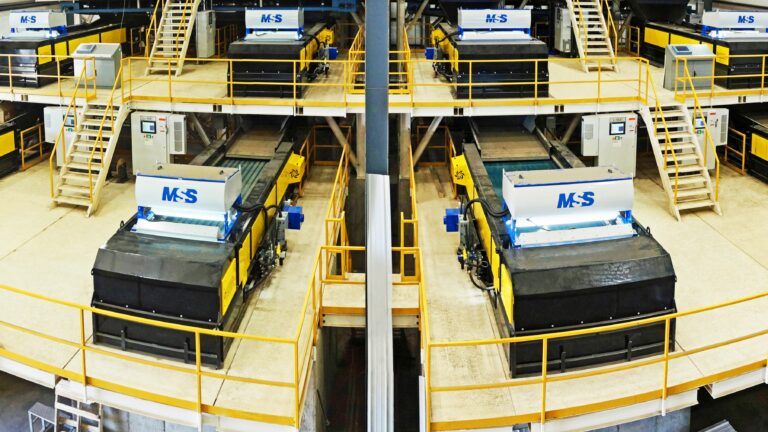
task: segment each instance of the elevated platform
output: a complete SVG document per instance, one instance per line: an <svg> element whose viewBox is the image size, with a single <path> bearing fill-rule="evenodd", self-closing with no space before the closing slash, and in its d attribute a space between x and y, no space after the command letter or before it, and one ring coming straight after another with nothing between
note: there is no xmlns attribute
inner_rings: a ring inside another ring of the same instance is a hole
<svg viewBox="0 0 768 432"><path fill-rule="evenodd" d="M506 99L473 98L471 91L468 98L456 98L452 84L435 75L431 62L414 53L408 66L410 81L408 93L390 95L389 109L390 113L407 113L413 116L477 116L612 112L637 110L646 105L655 104L654 93L649 87L648 73L652 75L658 97L664 105L675 100L675 92L663 89L663 69L648 65L644 59L619 57L616 71L584 71L579 60L555 57L549 59L549 95L536 95L532 98ZM127 104L131 109L168 111L319 116L340 116L364 112L364 95L353 92L348 76L351 70L349 61L342 55L339 60L331 61L331 72L310 83L296 83L296 89L304 89L302 98L231 97L231 83L228 77L230 59L187 59L183 74L177 77L174 73L144 75L147 63L145 59L135 57L123 59L121 86L113 98L116 106ZM68 105L77 79L70 77L59 77L56 82L40 88L0 87L0 100L40 103L48 105ZM764 102L768 93L766 88L730 90L715 86L713 90L699 90L698 97L703 106L714 106ZM103 103L109 97L111 89L96 89L95 101ZM687 94L687 105L693 106L693 97ZM473 89L481 84L471 84Z"/></svg>
<svg viewBox="0 0 768 432"><path fill-rule="evenodd" d="M598 368L549 374L546 386L546 405L542 405L542 385L536 382L540 377L511 379L503 350L496 344L431 348L430 378L427 387L431 430L489 429L531 421L535 431L544 414L547 430L586 430L623 423L696 404L696 390L704 386L715 398L765 382L768 338L768 296L735 305L677 319L676 353L695 352L699 347L757 334L761 336L670 360L667 380L668 394L665 404L661 402L664 373L663 363L633 367L645 359ZM768 210L759 197L766 197L765 184L725 169L722 178L724 217L708 213L694 213L684 216L684 223L675 222L667 213L652 161L644 159L635 184L636 199L634 213L641 223L651 227L653 234L671 254L678 277L677 290L678 310L685 311L764 293L768 276L768 253L764 249L768 228L751 222ZM459 240L457 233L446 233L441 220L445 207L456 207L456 202L442 192L451 190L448 170L437 168L437 178L424 169L417 173L418 205L423 228L421 242L431 342L489 340L499 338L491 303L487 295L475 288L456 262L454 251ZM629 368L599 375L591 374L599 370L623 365Z"/></svg>
<svg viewBox="0 0 768 432"><path fill-rule="evenodd" d="M77 308L49 302L0 289L0 316L5 323L60 338L61 344L31 335L0 325L0 369L49 387L56 385L56 377L66 377L65 390L87 396L89 400L192 426L198 425L197 403L203 404L203 423L238 430L296 430L292 423L303 400L294 386L294 344L279 342L293 337L313 322L302 313L313 270L312 265L323 237L324 219L317 216L325 213L337 167L316 166L305 183L299 203L307 216L301 230L286 232L289 247L283 266L277 268L249 300L239 334L259 336L260 340L236 339L222 369L201 368L205 374L198 384L194 365L92 345L90 341L91 313L84 312L85 344L89 347L84 360L80 344L80 314ZM110 205L90 219L78 211L65 207L50 208L48 201L48 167L41 164L26 171L0 180L0 200L9 203L8 214L27 215L16 220L9 217L0 228L0 235L4 240L0 250L0 283L78 305L90 305L92 289L90 271L98 248L135 209L133 183L113 184L106 188ZM302 359L308 358L310 367L296 380L305 388L311 377L311 351L300 347ZM87 369L88 386L84 389L80 381L83 366ZM252 413L247 419L230 413L237 410ZM201 401L195 401L198 385L201 389ZM162 367L149 362L161 362Z"/></svg>

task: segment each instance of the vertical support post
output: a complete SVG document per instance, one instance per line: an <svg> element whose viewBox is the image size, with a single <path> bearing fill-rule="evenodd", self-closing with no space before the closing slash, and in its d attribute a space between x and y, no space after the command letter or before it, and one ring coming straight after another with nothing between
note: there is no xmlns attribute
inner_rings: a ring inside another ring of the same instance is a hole
<svg viewBox="0 0 768 432"><path fill-rule="evenodd" d="M84 324L84 310L80 308L79 312L80 328L80 339L81 361L82 382L83 388L83 401L87 403L88 401L87 390L88 382L87 378L86 359L86 344Z"/></svg>
<svg viewBox="0 0 768 432"><path fill-rule="evenodd" d="M391 213L388 151L389 137L388 123L389 21L389 2L375 1L366 3L365 15L365 87L366 161L366 314L367 370L367 431L372 432L392 432L394 428L394 410L393 345L391 300L392 294Z"/></svg>
<svg viewBox="0 0 768 432"><path fill-rule="evenodd" d="M200 341L201 337L199 332L195 332L195 354L196 376L197 405L198 419L198 431L202 432L203 423L202 416L202 386L201 363L201 350Z"/></svg>
<svg viewBox="0 0 768 432"><path fill-rule="evenodd" d="M661 411L661 415L664 416L666 415L666 403L668 388L667 389L668 383L669 355L670 331L670 320L668 317L665 321L664 360L663 367L663 385L662 390Z"/></svg>
<svg viewBox="0 0 768 432"><path fill-rule="evenodd" d="M541 403L540 420L541 430L544 430L544 425L546 418L546 410L547 388L547 374L548 352L548 339L544 338L542 341L542 371L541 375L542 383Z"/></svg>
<svg viewBox="0 0 768 432"><path fill-rule="evenodd" d="M365 114L356 114L356 154L358 161L358 165L356 171L358 180L365 178L366 154L366 135Z"/></svg>

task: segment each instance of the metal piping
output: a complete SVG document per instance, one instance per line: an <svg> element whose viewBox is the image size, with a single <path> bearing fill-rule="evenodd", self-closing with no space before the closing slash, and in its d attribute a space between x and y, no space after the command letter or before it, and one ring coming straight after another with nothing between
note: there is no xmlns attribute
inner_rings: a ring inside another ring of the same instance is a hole
<svg viewBox="0 0 768 432"><path fill-rule="evenodd" d="M417 147L414 153L413 160L414 167L416 165L426 149L434 133L437 129L443 118L444 117L440 116L434 118L428 128L425 134L422 138Z"/></svg>

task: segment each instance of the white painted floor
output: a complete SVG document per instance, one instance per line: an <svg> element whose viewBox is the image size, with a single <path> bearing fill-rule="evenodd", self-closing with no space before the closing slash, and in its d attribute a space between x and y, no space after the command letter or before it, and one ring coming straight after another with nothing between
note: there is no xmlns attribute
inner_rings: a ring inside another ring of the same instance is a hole
<svg viewBox="0 0 768 432"><path fill-rule="evenodd" d="M748 176L744 177L724 168L721 186L722 218L709 210L685 214L680 224L669 214L655 165L649 153L650 160L643 164L635 184L636 195L634 213L640 222L652 228L652 233L671 254L678 278L676 295L678 309L682 311L735 299L768 290L768 224L762 223L768 212L768 185ZM422 168L417 174L417 184L425 278L432 341L456 341L497 338L498 334L488 298L477 290L459 268L454 252L458 244L458 233L445 233L441 218L446 207L457 207L457 202L438 192L450 190L448 173L443 168L432 172ZM503 417L538 413L541 408L541 386L533 385L503 389L432 393L432 421L436 424L458 421L489 419L503 421ZM601 402L660 389L662 381L662 368L659 364L616 373L548 384L547 409L561 409ZM677 350L688 350L768 328L768 297L736 306L677 320ZM506 359L498 348L487 346L471 348L444 348L433 350L432 386L443 386L500 382L508 379ZM768 354L768 337L762 337L673 361L670 365L669 385L675 385L765 359Z"/></svg>

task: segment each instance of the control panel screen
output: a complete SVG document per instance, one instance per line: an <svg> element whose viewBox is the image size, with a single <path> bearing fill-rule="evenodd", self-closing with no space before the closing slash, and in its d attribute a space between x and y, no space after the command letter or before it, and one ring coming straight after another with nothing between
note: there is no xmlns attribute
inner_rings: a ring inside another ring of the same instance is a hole
<svg viewBox="0 0 768 432"><path fill-rule="evenodd" d="M620 122L611 122L610 125L610 135L624 135L626 132L626 123L627 122L624 121Z"/></svg>
<svg viewBox="0 0 768 432"><path fill-rule="evenodd" d="M156 122L154 121L141 120L141 133L146 134L155 134L156 132Z"/></svg>
<svg viewBox="0 0 768 432"><path fill-rule="evenodd" d="M695 128L698 129L703 129L705 126L704 119L698 118L696 118L695 121Z"/></svg>
<svg viewBox="0 0 768 432"><path fill-rule="evenodd" d="M74 116L72 115L68 115L70 116L67 116L64 122L64 126L66 127L70 127L70 128L74 127Z"/></svg>

